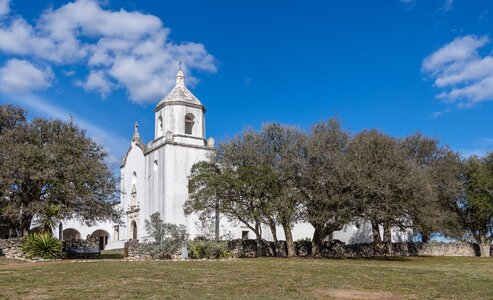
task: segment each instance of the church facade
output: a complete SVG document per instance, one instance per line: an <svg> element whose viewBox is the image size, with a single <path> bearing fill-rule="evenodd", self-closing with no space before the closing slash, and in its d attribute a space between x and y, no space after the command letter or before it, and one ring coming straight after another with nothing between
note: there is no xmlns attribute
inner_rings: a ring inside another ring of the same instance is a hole
<svg viewBox="0 0 493 300"><path fill-rule="evenodd" d="M202 104L185 86L183 73L180 69L176 77L176 85L170 93L158 103L155 109L155 139L147 144L142 143L136 126L130 149L123 159L121 166L121 207L123 208L126 228L123 233L123 238L145 240L149 239L144 227L144 220L149 218L152 213L159 212L164 222L185 225L191 237L197 235L196 228L191 224L193 218L184 216L183 205L188 196L188 177L193 164L207 159L207 155L213 148L214 142L212 138L206 139L205 122L205 108Z"/></svg>
<svg viewBox="0 0 493 300"><path fill-rule="evenodd" d="M159 212L164 222L185 225L191 239L203 234L194 215L188 216L184 214L183 205L188 196L188 177L193 164L207 159L214 146L214 139L206 137L205 107L186 87L184 73L180 70L176 77L176 84L169 94L158 103L154 110L155 127L153 140L146 144L141 139L136 122L129 149L122 160L120 168L121 184L121 194L119 208L123 211L122 224L100 223L90 227L81 224L74 219L63 222L60 235L64 240L85 238L89 235L99 238L101 249L112 249L123 248L126 241L130 239L137 239L144 242L152 240L145 230L145 222L154 212ZM343 230L333 233L332 238L348 243L372 242L371 225L363 224L348 224ZM254 238L254 234L245 226L230 223L223 217L220 221L220 235L232 238ZM311 238L314 230L310 224L300 223L293 227L293 240ZM409 240L412 233L393 230L393 241ZM270 229L266 226L262 230L265 239L272 240ZM276 234L280 240L284 238L283 229L279 227Z"/></svg>

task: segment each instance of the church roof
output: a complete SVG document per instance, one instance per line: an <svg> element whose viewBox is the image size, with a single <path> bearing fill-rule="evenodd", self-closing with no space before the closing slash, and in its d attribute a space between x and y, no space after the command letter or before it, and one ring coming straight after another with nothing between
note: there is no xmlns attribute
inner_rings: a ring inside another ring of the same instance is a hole
<svg viewBox="0 0 493 300"><path fill-rule="evenodd" d="M161 107L163 105L167 103L176 102L183 102L196 105L202 105L198 98L189 91L185 85L184 81L185 77L181 69L180 69L176 76L176 84L169 94L162 99L158 104L157 107Z"/></svg>

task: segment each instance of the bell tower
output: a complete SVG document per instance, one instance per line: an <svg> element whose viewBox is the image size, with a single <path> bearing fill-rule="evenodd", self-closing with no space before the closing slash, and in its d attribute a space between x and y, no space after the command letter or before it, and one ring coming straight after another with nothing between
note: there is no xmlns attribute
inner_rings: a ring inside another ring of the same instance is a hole
<svg viewBox="0 0 493 300"><path fill-rule="evenodd" d="M163 98L158 104L155 109L155 140L163 138L168 138L172 136L175 141L197 145L205 145L205 108L196 96L189 91L185 84L185 76L180 64L180 68L176 76L176 82L175 86L168 95Z"/></svg>

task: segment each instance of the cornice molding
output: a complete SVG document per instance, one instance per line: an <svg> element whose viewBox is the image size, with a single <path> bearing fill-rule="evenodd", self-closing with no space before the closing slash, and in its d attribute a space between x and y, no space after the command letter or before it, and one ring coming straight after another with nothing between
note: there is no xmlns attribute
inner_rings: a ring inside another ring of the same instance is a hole
<svg viewBox="0 0 493 300"><path fill-rule="evenodd" d="M200 104L196 104L183 101L173 101L169 102L165 102L158 105L154 110L154 112L157 112L166 106L171 106L176 105L183 106L200 109L205 113L206 112L206 108L202 105Z"/></svg>

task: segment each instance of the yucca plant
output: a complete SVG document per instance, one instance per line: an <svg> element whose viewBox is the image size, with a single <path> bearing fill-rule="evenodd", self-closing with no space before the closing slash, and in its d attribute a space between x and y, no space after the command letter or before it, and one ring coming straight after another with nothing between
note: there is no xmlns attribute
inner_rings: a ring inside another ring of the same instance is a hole
<svg viewBox="0 0 493 300"><path fill-rule="evenodd" d="M35 233L29 235L26 240L23 247L24 254L29 258L33 258L54 259L62 257L62 243L57 239L50 233Z"/></svg>
<svg viewBox="0 0 493 300"><path fill-rule="evenodd" d="M43 212L40 217L41 232L46 233L52 233L52 231L57 225L60 220L60 206L57 204L50 204Z"/></svg>

